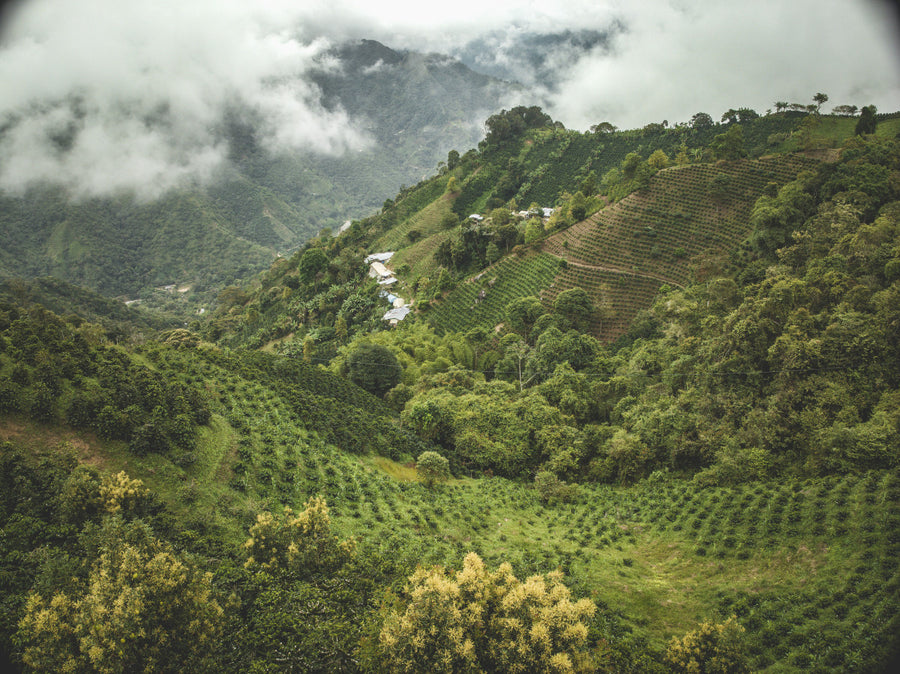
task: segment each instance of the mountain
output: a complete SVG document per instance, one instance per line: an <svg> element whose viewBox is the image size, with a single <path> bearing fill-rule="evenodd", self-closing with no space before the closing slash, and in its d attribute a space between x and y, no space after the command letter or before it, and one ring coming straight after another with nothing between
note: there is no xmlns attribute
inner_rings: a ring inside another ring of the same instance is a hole
<svg viewBox="0 0 900 674"><path fill-rule="evenodd" d="M265 150L257 140L259 120L251 110L232 109L225 115L219 133L229 149L230 163L210 187L185 187L150 202L127 194L110 198L73 198L57 187L34 188L22 197L0 196L0 275L28 277L52 275L115 296L136 296L170 284L206 293L265 269L277 253L292 250L324 228L336 229L347 220L373 212L402 185L417 182L447 156L450 148L474 146L483 134L481 121L505 101L514 89L510 84L476 73L456 61L440 56L395 51L370 40L338 47L327 55L314 77L326 107L341 108L373 141L367 150L341 157L326 157L312 153L280 154Z"/></svg>

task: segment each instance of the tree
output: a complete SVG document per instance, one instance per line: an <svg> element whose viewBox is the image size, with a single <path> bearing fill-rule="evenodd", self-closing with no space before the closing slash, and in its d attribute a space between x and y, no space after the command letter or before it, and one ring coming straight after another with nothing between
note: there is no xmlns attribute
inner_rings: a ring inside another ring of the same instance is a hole
<svg viewBox="0 0 900 674"><path fill-rule="evenodd" d="M335 338L339 343L344 344L348 337L348 327L347 322L343 315L338 315L334 322ZM304 348L305 350L305 343Z"/></svg>
<svg viewBox="0 0 900 674"><path fill-rule="evenodd" d="M721 120L722 123L732 124L738 121L738 111L734 109L729 109L722 115Z"/></svg>
<svg viewBox="0 0 900 674"><path fill-rule="evenodd" d="M730 175L726 173L717 173L709 182L707 186L708 193L713 200L718 203L722 203L726 201L732 189L732 179Z"/></svg>
<svg viewBox="0 0 900 674"><path fill-rule="evenodd" d="M568 484L560 479L556 474L548 470L541 470L535 475L534 484L537 491L542 502L547 504L564 503L571 501L576 497L578 489L576 484Z"/></svg>
<svg viewBox="0 0 900 674"><path fill-rule="evenodd" d="M663 150L658 149L649 156L647 163L654 172L661 170L667 167L669 162L669 158Z"/></svg>
<svg viewBox="0 0 900 674"><path fill-rule="evenodd" d="M725 133L716 135L711 145L717 159L735 160L745 156L743 128L738 124L732 124Z"/></svg>
<svg viewBox="0 0 900 674"><path fill-rule="evenodd" d="M634 179L639 167L642 165L643 161L642 157L636 152L629 152L622 161L621 166L621 170L624 180L629 181Z"/></svg>
<svg viewBox="0 0 900 674"><path fill-rule="evenodd" d="M362 343L351 352L346 361L347 375L351 381L374 395L381 397L399 383L402 369L397 359L391 350L383 345L370 343Z"/></svg>
<svg viewBox="0 0 900 674"><path fill-rule="evenodd" d="M512 214L509 209L500 207L492 210L490 215L493 225L500 226L507 224L512 220Z"/></svg>
<svg viewBox="0 0 900 674"><path fill-rule="evenodd" d="M825 94L820 92L815 94L813 98L816 104L816 114L818 114L820 109L823 104L829 100L829 97Z"/></svg>
<svg viewBox="0 0 900 674"><path fill-rule="evenodd" d="M531 218L526 222L525 231L525 243L528 244L536 240L537 240L545 234L545 230L542 221L537 218Z"/></svg>
<svg viewBox="0 0 900 674"><path fill-rule="evenodd" d="M564 291L558 295L554 303L554 312L566 319L572 326L579 330L586 329L592 317L594 308L590 296L583 288L575 287Z"/></svg>
<svg viewBox="0 0 900 674"><path fill-rule="evenodd" d="M590 671L592 662L584 649L588 636L587 622L597 609L589 599L573 601L559 571L532 576L523 581L515 577L509 564L504 562L496 571L489 570L477 554L470 552L464 559L463 568L455 573L439 568L420 568L411 576L398 604L387 612L378 635L378 656L384 669L395 672L449 672L476 671L521 674L528 672L571 672Z"/></svg>
<svg viewBox="0 0 900 674"><path fill-rule="evenodd" d="M743 652L741 642L741 635L744 630L732 616L725 623L715 624L708 621L701 624L698 629L685 635L680 640L676 637L670 641L665 656L665 660L675 672L681 672L693 674L743 674L751 671Z"/></svg>
<svg viewBox="0 0 900 674"><path fill-rule="evenodd" d="M702 112L698 112L691 117L690 124L691 128L697 130L702 130L713 127L714 123L712 118L708 113Z"/></svg>
<svg viewBox="0 0 900 674"><path fill-rule="evenodd" d="M609 122L601 122L601 123L590 126L590 131L595 134L603 134L612 133L618 130L616 126Z"/></svg>
<svg viewBox="0 0 900 674"><path fill-rule="evenodd" d="M832 109L833 114L844 116L855 116L858 111L858 106L854 105L841 105L837 106Z"/></svg>
<svg viewBox="0 0 900 674"><path fill-rule="evenodd" d="M256 522L249 530L250 537L244 544L248 557L245 566L250 569L257 569L307 577L317 574L333 572L347 562L353 553L355 544L352 539L341 541L332 533L329 512L325 499L321 497L311 497L306 503L303 511L296 514L289 508L285 508L283 514L279 515L266 511L259 514Z"/></svg>
<svg viewBox="0 0 900 674"><path fill-rule="evenodd" d="M875 134L877 123L875 115L877 110L874 105L862 107L860 117L855 128L855 135L862 135Z"/></svg>
<svg viewBox="0 0 900 674"><path fill-rule="evenodd" d="M449 479L451 475L448 460L440 454L434 451L430 451L421 452L416 461L416 467L418 474L422 477L429 488L434 486L434 483L443 482Z"/></svg>
<svg viewBox="0 0 900 674"><path fill-rule="evenodd" d="M572 197L569 203L569 209L573 222L579 222L584 220L587 214L587 205L585 196L581 191L577 191Z"/></svg>
<svg viewBox="0 0 900 674"><path fill-rule="evenodd" d="M445 193L451 194L455 193L459 191L459 187L457 178L455 176L451 176L448 180L445 191Z"/></svg>
<svg viewBox="0 0 900 674"><path fill-rule="evenodd" d="M531 296L526 296L517 298L508 304L506 310L507 319L511 328L526 338L527 338L535 322L541 315L545 313L543 305L537 297Z"/></svg>
<svg viewBox="0 0 900 674"><path fill-rule="evenodd" d="M123 540L103 548L91 571L84 594L56 593L49 601L39 594L32 594L28 599L17 635L26 668L37 671L155 672L164 671L200 671L208 669L210 651L218 646L224 612L213 596L212 574L200 572L159 541L151 540L143 544Z"/></svg>
<svg viewBox="0 0 900 674"><path fill-rule="evenodd" d="M459 165L460 161L460 153L456 150L449 150L446 164L448 170L452 171L454 169Z"/></svg>
<svg viewBox="0 0 900 674"><path fill-rule="evenodd" d="M308 334L303 341L303 361L307 363L312 363L316 349L315 340Z"/></svg>
<svg viewBox="0 0 900 674"><path fill-rule="evenodd" d="M316 290L317 288L317 278L318 274L326 269L328 264L328 258L324 251L320 248L310 248L304 252L298 265L298 271L301 277L307 282L316 281Z"/></svg>
<svg viewBox="0 0 900 674"><path fill-rule="evenodd" d="M496 243L492 241L488 243L488 244L485 250L485 258L488 263L492 264L500 259L501 255L500 251Z"/></svg>

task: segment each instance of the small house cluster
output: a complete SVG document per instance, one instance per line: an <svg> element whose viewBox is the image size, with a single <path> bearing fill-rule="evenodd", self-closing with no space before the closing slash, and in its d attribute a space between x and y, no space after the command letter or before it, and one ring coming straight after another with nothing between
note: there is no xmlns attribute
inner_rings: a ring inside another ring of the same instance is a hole
<svg viewBox="0 0 900 674"><path fill-rule="evenodd" d="M386 287L380 291L379 295L390 303L392 307L383 317L392 326L405 319L411 310L403 298L391 292L387 288L397 283L397 279L385 265L394 255L393 251L376 253L366 256L365 261L369 266L368 277L376 279L378 284Z"/></svg>

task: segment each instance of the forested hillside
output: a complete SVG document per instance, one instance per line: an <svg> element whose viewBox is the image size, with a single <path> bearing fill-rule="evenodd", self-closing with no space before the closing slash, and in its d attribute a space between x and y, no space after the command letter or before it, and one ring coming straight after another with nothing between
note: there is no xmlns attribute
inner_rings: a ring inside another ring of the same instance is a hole
<svg viewBox="0 0 900 674"><path fill-rule="evenodd" d="M3 614L0 637L5 665L23 670L232 671L890 672L900 657L900 145L896 116L862 130L851 116L729 113L721 125L697 116L692 124L621 132L599 126L587 134L565 131L538 108L516 108L488 118L488 136L476 151L450 153L436 174L407 189L339 236L321 235L250 282L231 285L219 293L216 310L186 328L147 323L130 333L118 321L134 320L64 288L11 286L0 302L0 453ZM388 249L395 282L380 286L363 258ZM96 313L87 318L39 305L69 295ZM389 329L387 288L413 311Z"/></svg>

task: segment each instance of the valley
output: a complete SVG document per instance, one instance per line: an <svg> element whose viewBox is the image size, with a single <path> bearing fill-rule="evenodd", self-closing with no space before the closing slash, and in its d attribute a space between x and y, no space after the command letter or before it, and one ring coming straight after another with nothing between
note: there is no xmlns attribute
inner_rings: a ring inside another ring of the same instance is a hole
<svg viewBox="0 0 900 674"><path fill-rule="evenodd" d="M360 671L889 672L900 656L900 343L900 115L878 115L875 133L858 133L854 116L781 112L712 124L581 132L563 129L538 107L519 107L491 115L477 150L446 150L446 162L338 234L309 230L309 240L271 260L298 208L277 185L219 195L234 202L234 238L218 240L220 204L186 192L153 207L168 222L197 219L216 249L247 265L240 277L201 242L180 241L177 227L152 230L160 252L178 246L209 262L204 315L147 311L53 279L7 280L0 287L0 657L5 668L26 671ZM87 206L64 205L57 194L41 202L55 219L52 238L57 265L76 264L77 216L89 222ZM115 296L133 274L162 285L162 273L118 232L105 234L132 260L128 280L102 279L95 287ZM390 289L413 310L392 328L383 318L390 306L366 257L396 250L385 264L398 280ZM424 68L428 63L365 43L363 51ZM44 231L21 230L2 267ZM144 206L120 202L110 212L141 221ZM4 206L5 223L29 216L30 204ZM34 262L28 277L52 272Z"/></svg>

